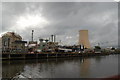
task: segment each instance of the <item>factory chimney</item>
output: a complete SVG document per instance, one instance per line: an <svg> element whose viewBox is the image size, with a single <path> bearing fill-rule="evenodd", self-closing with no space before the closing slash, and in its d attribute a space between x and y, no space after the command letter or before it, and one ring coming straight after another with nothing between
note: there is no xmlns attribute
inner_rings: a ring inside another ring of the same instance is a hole
<svg viewBox="0 0 120 80"><path fill-rule="evenodd" d="M56 35L54 35L54 42L56 42Z"/></svg>
<svg viewBox="0 0 120 80"><path fill-rule="evenodd" d="M54 35L51 35L51 40L53 43L53 39Z"/></svg>
<svg viewBox="0 0 120 80"><path fill-rule="evenodd" d="M32 30L32 43L33 41L33 34L34 30Z"/></svg>
<svg viewBox="0 0 120 80"><path fill-rule="evenodd" d="M51 40L52 42L56 42L56 35L51 35Z"/></svg>

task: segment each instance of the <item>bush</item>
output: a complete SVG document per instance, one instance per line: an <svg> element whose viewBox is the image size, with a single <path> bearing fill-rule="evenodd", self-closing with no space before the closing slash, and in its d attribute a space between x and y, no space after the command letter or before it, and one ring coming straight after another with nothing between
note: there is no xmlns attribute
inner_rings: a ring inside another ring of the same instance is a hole
<svg viewBox="0 0 120 80"><path fill-rule="evenodd" d="M101 47L99 46L95 46L95 49L101 49Z"/></svg>

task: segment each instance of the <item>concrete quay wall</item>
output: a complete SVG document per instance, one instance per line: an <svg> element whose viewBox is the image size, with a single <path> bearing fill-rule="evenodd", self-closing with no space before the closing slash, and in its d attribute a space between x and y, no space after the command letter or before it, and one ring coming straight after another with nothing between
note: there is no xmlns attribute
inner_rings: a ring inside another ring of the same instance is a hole
<svg viewBox="0 0 120 80"><path fill-rule="evenodd" d="M21 53L17 54L2 54L2 60L18 60L31 59L41 59L54 58L59 58L72 57L85 57L98 56L106 55L115 54L119 54L117 53L46 53L32 54L27 54L29 53L25 54L19 54Z"/></svg>

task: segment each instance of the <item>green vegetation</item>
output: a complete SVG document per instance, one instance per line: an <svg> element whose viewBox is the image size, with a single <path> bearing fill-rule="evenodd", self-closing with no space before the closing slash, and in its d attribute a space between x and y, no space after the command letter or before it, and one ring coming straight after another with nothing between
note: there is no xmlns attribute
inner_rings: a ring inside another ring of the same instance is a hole
<svg viewBox="0 0 120 80"><path fill-rule="evenodd" d="M99 46L95 46L95 49L101 49L101 47Z"/></svg>

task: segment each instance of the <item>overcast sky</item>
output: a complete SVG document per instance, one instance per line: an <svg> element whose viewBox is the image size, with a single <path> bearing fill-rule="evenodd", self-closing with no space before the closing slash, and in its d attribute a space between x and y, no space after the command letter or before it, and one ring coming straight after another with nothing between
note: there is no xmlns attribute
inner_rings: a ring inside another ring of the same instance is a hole
<svg viewBox="0 0 120 80"><path fill-rule="evenodd" d="M55 34L57 37L57 41L62 41L62 43L67 44L76 44L78 43L79 33L78 31L84 29L90 30L89 31L89 38L91 45L96 45L97 43L101 43L101 46L108 45L117 45L118 43L118 4L115 2L93 2L95 3L89 2L44 2L17 2L3 2L2 5L2 32L0 32L0 33L9 31L13 31L19 34L23 37L24 40L31 40L31 30L34 30L34 40L38 40L39 37L44 38L49 38L51 34Z"/></svg>

